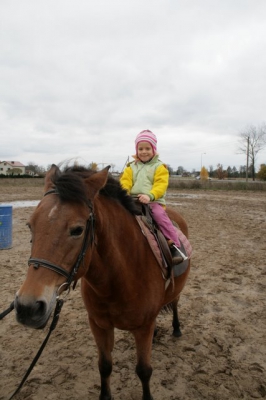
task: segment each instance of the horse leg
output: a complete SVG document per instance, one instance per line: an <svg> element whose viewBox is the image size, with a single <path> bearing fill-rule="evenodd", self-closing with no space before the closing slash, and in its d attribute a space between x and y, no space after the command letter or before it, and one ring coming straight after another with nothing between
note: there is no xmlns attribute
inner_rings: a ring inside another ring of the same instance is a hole
<svg viewBox="0 0 266 400"><path fill-rule="evenodd" d="M135 338L137 355L137 359L136 372L142 384L143 395L142 400L153 400L153 397L151 396L149 383L152 373L152 368L150 364L151 353L152 347L152 343L155 325L155 320L154 323L147 327L144 327L132 332Z"/></svg>
<svg viewBox="0 0 266 400"><path fill-rule="evenodd" d="M178 302L179 298L176 299L172 301L173 317L172 323L173 329L173 336L177 337L181 337L182 335L182 333L180 329L180 324L178 316L178 310L177 305L178 307Z"/></svg>
<svg viewBox="0 0 266 400"><path fill-rule="evenodd" d="M113 349L114 343L114 329L105 330L98 327L92 319L89 319L91 329L94 336L95 340L98 350L98 365L100 374L101 382L101 388L99 400L112 400L111 392L110 387L110 377L112 370L112 356L111 354Z"/></svg>

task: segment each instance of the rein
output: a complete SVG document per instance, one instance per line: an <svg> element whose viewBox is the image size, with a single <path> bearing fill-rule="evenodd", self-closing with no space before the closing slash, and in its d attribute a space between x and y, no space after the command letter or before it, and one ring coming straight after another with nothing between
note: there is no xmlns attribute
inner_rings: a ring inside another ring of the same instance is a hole
<svg viewBox="0 0 266 400"><path fill-rule="evenodd" d="M47 343L52 332L55 328L59 319L59 315L61 311L64 301L64 300L58 298L57 301L54 313L52 322L51 324L47 335L36 355L30 365L26 373L21 381L21 382L15 391L8 400L9 400L13 399L20 390L24 384L34 367L42 353Z"/></svg>
<svg viewBox="0 0 266 400"><path fill-rule="evenodd" d="M14 300L7 309L0 314L0 320L1 320L7 315L14 309Z"/></svg>
<svg viewBox="0 0 266 400"><path fill-rule="evenodd" d="M89 200L87 204L90 210L90 214L86 224L86 227L83 241L81 249L76 262L73 267L71 271L69 272L60 266L54 264L49 261L41 259L35 258L30 257L28 261L28 266L33 265L33 268L37 269L41 266L49 269L59 274L64 276L67 280L58 289L58 294L56 300L56 304L53 316L53 319L49 329L48 333L35 357L23 378L20 384L15 391L11 396L9 400L13 399L20 390L24 384L38 360L42 353L42 352L46 345L52 332L55 328L59 319L59 317L64 301L63 299L60 299L60 289L65 287L65 290L69 289L72 282L73 282L81 263L84 259L88 247L93 245L95 238L95 216L93 210L93 205ZM14 309L14 302L12 302L9 308L0 314L0 319L1 319ZM51 194L58 194L57 189L53 189L46 192L44 196ZM73 283L73 290L75 286L75 282Z"/></svg>

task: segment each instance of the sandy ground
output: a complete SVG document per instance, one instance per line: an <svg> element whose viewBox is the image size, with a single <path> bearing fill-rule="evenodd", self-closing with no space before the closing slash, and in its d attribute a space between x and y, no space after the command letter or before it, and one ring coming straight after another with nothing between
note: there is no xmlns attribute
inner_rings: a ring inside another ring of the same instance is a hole
<svg viewBox="0 0 266 400"><path fill-rule="evenodd" d="M215 400L248 399L261 399L266 397L266 267L265 263L266 249L266 194L261 192L170 191L167 202L177 208L187 220L190 230L190 239L194 249L191 273L179 305L179 311L183 336L177 340L171 336L171 315L160 315L159 320L159 333L153 346L152 363L154 369L151 385L155 400L169 399L174 400L202 399ZM30 400L55 399L81 400L99 398L99 376L97 368L97 352L89 327L78 287L69 297L63 308L58 325L41 357L17 398ZM0 368L1 372L0 387L0 399L7 399L18 385L47 333L48 327L43 331L35 331L18 325L12 312L0 322ZM0 251L1 284L0 299L1 311L7 308L24 278L30 253L30 237L26 223L34 208L13 209L13 248ZM135 374L135 348L133 339L129 333L117 330L115 347L113 355L114 365L112 376L112 389L115 400L141 400L140 382ZM15 189L6 187L1 189L0 201L40 199L42 188Z"/></svg>

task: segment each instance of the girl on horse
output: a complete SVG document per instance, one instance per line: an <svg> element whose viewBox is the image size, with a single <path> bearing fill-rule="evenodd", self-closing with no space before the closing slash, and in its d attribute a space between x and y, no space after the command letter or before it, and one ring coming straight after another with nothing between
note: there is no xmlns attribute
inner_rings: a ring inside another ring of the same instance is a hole
<svg viewBox="0 0 266 400"><path fill-rule="evenodd" d="M137 196L138 200L144 204L148 204L151 211L152 217L167 240L169 245L173 260L173 265L180 264L183 260L183 256L179 249L181 247L176 228L174 227L165 210L166 206L165 197L169 181L169 173L165 164L159 160L159 156L157 152L157 139L155 134L149 130L142 130L137 136L135 140L136 155L133 156L134 160L127 165L120 179L121 186L131 195Z"/></svg>

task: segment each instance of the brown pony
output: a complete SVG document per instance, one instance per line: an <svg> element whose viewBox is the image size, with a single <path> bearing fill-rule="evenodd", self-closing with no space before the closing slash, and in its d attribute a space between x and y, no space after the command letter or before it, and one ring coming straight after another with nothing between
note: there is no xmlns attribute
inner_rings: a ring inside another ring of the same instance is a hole
<svg viewBox="0 0 266 400"><path fill-rule="evenodd" d="M178 322L176 306L178 297L184 287L189 272L189 268L165 289L165 282L155 257L139 227L134 215L136 211L134 203L115 179L109 176L108 167L99 172L91 171L81 167L68 168L63 172L54 164L45 178L44 196L33 213L28 224L32 237L31 257L26 278L15 299L16 319L23 324L37 329L45 326L60 294L80 278L82 295L88 314L89 323L97 345L101 383L100 400L111 400L110 377L112 369L112 353L114 342L114 328L130 331L135 339L137 355L136 372L142 383L144 400L152 400L149 383L152 372L150 363L153 335L157 315L163 307L170 303L175 305L174 320ZM187 226L183 218L173 210L168 210L170 217L177 222L183 232L187 235Z"/></svg>

